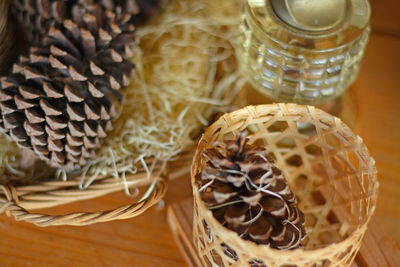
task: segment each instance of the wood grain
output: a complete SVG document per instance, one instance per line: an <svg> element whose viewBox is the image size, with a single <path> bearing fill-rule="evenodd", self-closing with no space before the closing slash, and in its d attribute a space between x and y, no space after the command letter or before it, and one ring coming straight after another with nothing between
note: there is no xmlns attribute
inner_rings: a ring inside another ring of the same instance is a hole
<svg viewBox="0 0 400 267"><path fill-rule="evenodd" d="M400 1L396 0L370 0L371 8L372 9L371 22L373 32L378 33L391 35L395 36L400 37Z"/></svg>
<svg viewBox="0 0 400 267"><path fill-rule="evenodd" d="M0 218L0 266L116 266L185 266L185 262L177 248L166 221L166 210L155 207L144 214L132 220L118 221L82 227L58 227L38 228L31 224L16 222L2 214ZM116 207L122 204L126 204L130 200L122 193L116 193L91 201L77 202L67 206L63 206L48 210L42 210L42 212L53 214L62 214L68 212L82 210L89 210L94 211ZM164 200L169 203L189 196L191 191L190 185L183 179L172 181L170 190Z"/></svg>
<svg viewBox="0 0 400 267"><path fill-rule="evenodd" d="M40 228L24 223L16 222L4 215L0 215L0 266L152 266L187 266L174 241L166 220L166 209L153 208L144 214L132 220L111 222L83 227L58 227ZM375 14L382 14L372 20L373 27L382 29L372 34L360 75L350 90L356 96L358 107L355 131L362 136L377 164L381 187L375 219L400 243L400 175L400 51L400 36L398 0L378 1L371 1L374 13L374 6L385 7L381 12L377 7ZM129 199L121 193L109 195L95 200L81 202L44 211L54 214L62 214L68 211L89 210L102 210L128 203ZM189 197L191 193L189 176L171 182L165 201L167 205ZM392 9L389 3L394 4Z"/></svg>
<svg viewBox="0 0 400 267"><path fill-rule="evenodd" d="M387 235L375 217L371 221L368 229L365 235L362 246L351 267L392 267L400 266L400 249L390 236ZM192 239L193 233L193 198L189 198L173 204L168 207L168 222L173 232L179 246L187 262L190 267L203 267Z"/></svg>
<svg viewBox="0 0 400 267"><path fill-rule="evenodd" d="M358 117L355 130L364 140L370 152L376 161L378 172L378 178L380 182L380 189L378 199L378 206L376 214L378 219L398 242L400 242L400 233L398 230L400 226L400 175L400 70L399 66L400 58L400 39L396 38L379 35L373 35L369 43L366 56L362 66L360 75L356 82L351 89L356 95L358 106Z"/></svg>

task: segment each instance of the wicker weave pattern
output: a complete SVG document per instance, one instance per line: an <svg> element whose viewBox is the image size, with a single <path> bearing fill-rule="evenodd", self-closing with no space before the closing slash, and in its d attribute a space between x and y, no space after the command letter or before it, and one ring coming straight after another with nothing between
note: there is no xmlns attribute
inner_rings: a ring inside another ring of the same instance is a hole
<svg viewBox="0 0 400 267"><path fill-rule="evenodd" d="M154 188L151 193L146 199L108 211L94 212L80 212L57 216L35 213L31 213L30 210L35 209L47 208L76 201L99 197L114 192L120 191L124 189L124 185L116 182L114 177L98 177L89 188L83 190L79 189L80 179L74 179L67 181L51 181L35 185L23 186L17 187L11 186L0 186L0 214L4 212L9 216L13 216L18 221L26 221L42 227L46 226L65 225L82 226L102 222L131 218L140 215L149 208L160 201L167 191L168 184L168 180L164 175L156 171L149 176L144 171L125 178L130 187L137 187L149 185L154 182Z"/></svg>
<svg viewBox="0 0 400 267"><path fill-rule="evenodd" d="M374 160L370 156L362 140L337 118L313 107L290 104L277 104L273 105L250 106L225 115L207 129L200 141L192 165L192 183L194 187L195 206L194 211L194 239L199 253L205 265L232 266L250 266L249 261L256 259L261 260L267 266L349 266L360 247L362 238L375 208L378 185ZM234 233L220 225L201 201L194 180L195 175L201 171L204 165L204 161L201 156L203 150L215 140L232 139L235 133L246 128L250 131L250 143L265 145L269 148L277 160L277 164L284 173L292 190L298 197L300 207L306 215L306 226L308 237L303 244L303 248L290 251L280 251L260 246L241 239ZM228 245L234 252L232 257L226 255L220 245Z"/></svg>

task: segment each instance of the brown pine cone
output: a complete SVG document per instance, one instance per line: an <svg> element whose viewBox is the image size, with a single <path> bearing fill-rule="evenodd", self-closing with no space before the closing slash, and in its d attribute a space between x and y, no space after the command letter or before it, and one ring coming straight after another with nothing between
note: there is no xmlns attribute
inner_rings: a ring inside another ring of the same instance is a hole
<svg viewBox="0 0 400 267"><path fill-rule="evenodd" d="M242 131L237 135L237 139L233 141L216 141L211 148L205 150L206 167L196 176L196 181L200 190L201 197L218 221L231 230L236 231L241 238L280 249L290 249L297 248L306 235L304 226L305 218L303 213L297 206L295 195L291 192L281 171L276 167L275 162L264 147L255 147L247 144L246 132Z"/></svg>
<svg viewBox="0 0 400 267"><path fill-rule="evenodd" d="M72 11L72 19L67 19L61 24L55 24L50 27L47 37L42 40L42 46L32 47L28 58L22 57L18 63L14 65L12 74L1 79L0 102L0 128L22 147L31 149L43 159L47 160L53 165L68 170L74 170L87 163L87 161L95 156L95 150L99 147L107 132L112 129L112 122L117 116L117 110L123 99L123 88L128 85L134 66L123 56L132 54L129 47L134 38L133 31L134 26L126 22L131 18L129 14L104 11L98 5L74 5Z"/></svg>
<svg viewBox="0 0 400 267"><path fill-rule="evenodd" d="M158 15L167 4L169 0L138 0L136 1L140 11L134 18L134 24L137 25L141 25L145 23L148 19Z"/></svg>
<svg viewBox="0 0 400 267"><path fill-rule="evenodd" d="M38 46L46 35L50 27L60 25L67 19L72 19L72 11L76 5L85 6L91 6L96 5L105 11L106 9L115 13L126 13L130 15L130 23L136 26L144 23L150 17L159 13L166 0L67 0L16 0L12 2L11 13L24 28L26 34L31 46Z"/></svg>
<svg viewBox="0 0 400 267"><path fill-rule="evenodd" d="M57 24L62 24L64 20L70 17L68 11L71 7L72 1L56 0L15 0L11 2L11 13L23 27L27 38L31 46L40 44L42 40L52 25Z"/></svg>
<svg viewBox="0 0 400 267"><path fill-rule="evenodd" d="M147 20L159 14L167 3L167 0L94 0L99 3L108 9L113 10L118 7L121 7L123 11L132 14L132 23L136 26L144 24Z"/></svg>

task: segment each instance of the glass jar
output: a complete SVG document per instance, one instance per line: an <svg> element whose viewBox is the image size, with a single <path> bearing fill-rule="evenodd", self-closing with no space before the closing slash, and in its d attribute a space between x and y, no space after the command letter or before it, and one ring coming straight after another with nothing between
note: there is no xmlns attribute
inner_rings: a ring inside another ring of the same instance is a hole
<svg viewBox="0 0 400 267"><path fill-rule="evenodd" d="M370 7L368 0L246 0L241 24L239 28L239 36L236 51L240 67L255 89L275 100L293 102L304 104L316 104L341 95L356 78L369 36Z"/></svg>

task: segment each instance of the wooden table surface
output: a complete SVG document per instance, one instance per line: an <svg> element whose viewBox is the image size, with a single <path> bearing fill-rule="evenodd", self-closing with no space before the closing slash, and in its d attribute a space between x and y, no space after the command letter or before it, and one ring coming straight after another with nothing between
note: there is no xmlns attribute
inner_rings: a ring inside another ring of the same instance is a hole
<svg viewBox="0 0 400 267"><path fill-rule="evenodd" d="M84 227L55 227L41 228L25 223L16 222L4 215L0 215L0 267L11 266L185 266L184 260L175 244L166 220L166 208L155 207L135 219L98 224ZM364 140L376 161L379 174L380 188L378 206L375 216L388 233L400 244L400 96L400 0L371 0L373 15L372 21L373 29L359 77L350 89L357 101L357 119L354 129ZM103 210L127 203L129 199L122 193L117 193L94 200L81 202L44 211L53 214L61 214L72 211L87 210ZM192 193L188 176L171 182L165 201L166 205L189 197Z"/></svg>

